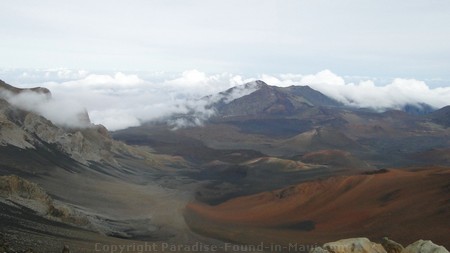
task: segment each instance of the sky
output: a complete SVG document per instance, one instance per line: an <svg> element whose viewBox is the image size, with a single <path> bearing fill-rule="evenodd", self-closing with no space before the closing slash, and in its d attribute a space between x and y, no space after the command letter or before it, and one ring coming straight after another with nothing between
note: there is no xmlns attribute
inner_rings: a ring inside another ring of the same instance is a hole
<svg viewBox="0 0 450 253"><path fill-rule="evenodd" d="M201 124L214 114L201 97L217 93L234 86L259 79L276 86L307 85L349 106L370 107L379 110L398 108L408 103L426 103L438 108L448 105L450 98L450 0L374 1L370 0L127 0L67 1L45 0L38 1L18 0L14 1L0 1L0 79L19 87L43 86L52 90L53 98L50 103L41 97L7 97L10 102L25 109L35 110L57 124L77 126L77 113L86 109L95 124L104 124L109 130L116 130L167 117L176 113L194 112L196 117L192 122L181 121L169 122L174 128ZM233 99L247 94L252 90L238 90Z"/></svg>
<svg viewBox="0 0 450 253"><path fill-rule="evenodd" d="M19 0L15 1L0 1L0 35L0 68L58 68L128 71L167 71L180 72L191 69L197 69L209 73L229 72L243 74L280 73L314 73L326 69L345 75L371 76L375 77L434 78L450 79L450 0L411 0L407 1L377 0L166 0L94 0L63 1L53 0Z"/></svg>

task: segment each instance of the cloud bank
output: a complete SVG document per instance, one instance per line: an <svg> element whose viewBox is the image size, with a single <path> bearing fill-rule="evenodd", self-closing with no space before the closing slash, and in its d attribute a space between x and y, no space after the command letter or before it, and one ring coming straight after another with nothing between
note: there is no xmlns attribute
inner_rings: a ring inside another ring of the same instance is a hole
<svg viewBox="0 0 450 253"><path fill-rule="evenodd" d="M209 74L196 70L190 70L179 73L166 73L162 72L148 73L124 73L120 72L110 73L93 73L82 70L50 69L29 71L20 73L16 70L2 73L8 77L6 81L15 86L27 87L42 86L51 90L54 98L49 101L43 98L24 94L9 100L14 104L36 111L57 124L63 125L80 126L78 114L86 108L93 123L102 124L112 131L140 125L149 121L164 121L174 128L196 125L202 125L204 121L214 115L215 111L209 105L220 100L227 102L253 92L255 88L251 87L235 89L228 95L218 94L232 87L260 79L271 85L284 87L294 85L307 85L349 106L374 108L381 111L390 108L400 108L407 104L425 103L437 108L448 105L450 100L450 87L438 87L432 88L421 80L396 78L384 83L377 83L377 79L341 77L327 69L314 74L288 74L272 75L264 74L248 77L229 73ZM21 81L16 83L8 80Z"/></svg>
<svg viewBox="0 0 450 253"><path fill-rule="evenodd" d="M290 74L282 75L278 78L273 76L263 76L261 79L278 86L301 85L307 85L347 105L357 107L367 107L379 110L392 109L399 109L408 104L417 105L421 103L426 103L436 108L440 108L450 104L450 87L444 87L430 88L423 80L396 78L386 84L376 85L373 80L361 80L357 83L353 82L347 82L344 78L339 76L328 70L323 70L316 74L308 75L296 75Z"/></svg>

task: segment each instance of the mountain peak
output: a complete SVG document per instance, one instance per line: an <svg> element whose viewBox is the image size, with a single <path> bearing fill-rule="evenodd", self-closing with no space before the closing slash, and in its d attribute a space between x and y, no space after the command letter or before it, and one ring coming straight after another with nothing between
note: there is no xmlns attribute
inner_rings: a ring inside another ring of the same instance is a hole
<svg viewBox="0 0 450 253"><path fill-rule="evenodd" d="M232 88L227 91L229 93L234 90L243 88L247 90L253 90L244 96L241 96L225 104L221 104L217 109L222 116L242 116L283 115L294 114L303 109L316 106L326 106L333 107L342 106L342 104L307 86L297 86L283 87L271 86L261 80L257 80Z"/></svg>
<svg viewBox="0 0 450 253"><path fill-rule="evenodd" d="M39 94L43 94L47 96L49 98L51 98L51 93L49 89L43 87L25 88L21 88L15 87L4 82L5 81L0 80L0 92L6 91L10 92L14 95L29 91L34 92Z"/></svg>
<svg viewBox="0 0 450 253"><path fill-rule="evenodd" d="M269 85L268 84L261 80L257 80L244 84L244 87L252 87L260 89L261 88L265 87L269 87Z"/></svg>

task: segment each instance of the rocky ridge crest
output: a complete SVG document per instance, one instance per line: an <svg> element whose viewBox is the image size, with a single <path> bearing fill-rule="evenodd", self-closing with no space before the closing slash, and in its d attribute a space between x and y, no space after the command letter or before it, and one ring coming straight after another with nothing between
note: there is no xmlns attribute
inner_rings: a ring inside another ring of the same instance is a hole
<svg viewBox="0 0 450 253"><path fill-rule="evenodd" d="M5 99L0 96L0 146L14 146L23 149L35 149L44 147L49 145L53 145L59 150L67 154L73 159L83 164L87 165L91 162L105 162L114 165L118 165L117 161L113 158L115 154L127 154L133 156L133 152L125 145L112 139L109 135L107 129L101 125L95 125L90 122L88 115L80 115L80 120L88 122L87 127L83 128L70 128L53 124L51 121L36 113L24 110L12 105ZM0 81L0 92L10 92L16 94L23 92L34 92L48 95L48 99L51 99L51 93L47 88L20 89L12 86Z"/></svg>

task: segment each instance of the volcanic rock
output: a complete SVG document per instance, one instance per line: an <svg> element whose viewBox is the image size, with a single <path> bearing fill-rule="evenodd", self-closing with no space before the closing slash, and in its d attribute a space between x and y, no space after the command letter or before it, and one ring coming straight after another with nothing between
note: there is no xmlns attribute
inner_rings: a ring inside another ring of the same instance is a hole
<svg viewBox="0 0 450 253"><path fill-rule="evenodd" d="M402 252L403 253L450 253L447 249L442 246L437 245L432 242L433 241L427 240L419 240L415 242L406 247Z"/></svg>
<svg viewBox="0 0 450 253"><path fill-rule="evenodd" d="M327 243L323 245L323 248L333 253L386 253L386 251L382 245L372 242L367 238L353 238L349 239L345 239L334 242Z"/></svg>
<svg viewBox="0 0 450 253"><path fill-rule="evenodd" d="M384 248L387 252L388 253L401 253L404 248L402 245L386 237L383 237L381 243Z"/></svg>

